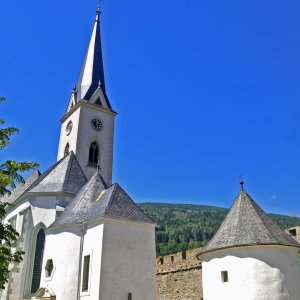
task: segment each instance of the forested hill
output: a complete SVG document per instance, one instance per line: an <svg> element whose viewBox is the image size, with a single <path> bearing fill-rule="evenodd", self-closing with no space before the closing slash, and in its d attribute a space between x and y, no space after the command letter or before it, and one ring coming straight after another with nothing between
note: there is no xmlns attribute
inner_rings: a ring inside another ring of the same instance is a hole
<svg viewBox="0 0 300 300"><path fill-rule="evenodd" d="M211 239L219 227L228 212L228 209L210 206L199 205L179 204L149 203L138 204L159 226L156 231L157 251L157 255L165 255L203 246ZM295 226L300 225L300 218L281 215L270 214L270 217L283 229L289 228Z"/></svg>

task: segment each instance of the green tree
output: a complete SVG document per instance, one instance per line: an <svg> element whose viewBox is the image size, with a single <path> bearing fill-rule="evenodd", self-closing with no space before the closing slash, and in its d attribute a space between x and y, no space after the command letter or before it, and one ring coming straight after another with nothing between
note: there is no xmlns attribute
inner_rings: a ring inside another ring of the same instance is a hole
<svg viewBox="0 0 300 300"><path fill-rule="evenodd" d="M9 159L8 161L0 163L0 289L3 289L9 274L9 265L16 263L20 263L24 254L24 251L14 251L13 247L19 236L19 235L12 225L4 223L6 211L10 206L10 203L2 202L1 199L5 194L10 194L11 189L15 188L16 184L20 183L24 183L24 180L20 173L34 169L38 167L38 164L33 162L17 162ZM2 128L5 122L3 119L0 119L0 150L9 145L11 136L20 131L16 128L12 127ZM2 97L0 97L0 103L6 100Z"/></svg>

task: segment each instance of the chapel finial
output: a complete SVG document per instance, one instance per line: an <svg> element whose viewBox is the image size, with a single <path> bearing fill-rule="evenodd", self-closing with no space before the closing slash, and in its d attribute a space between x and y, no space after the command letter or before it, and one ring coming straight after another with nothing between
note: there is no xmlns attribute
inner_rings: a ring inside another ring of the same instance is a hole
<svg viewBox="0 0 300 300"><path fill-rule="evenodd" d="M244 181L242 177L241 176L240 181L241 190L244 190Z"/></svg>

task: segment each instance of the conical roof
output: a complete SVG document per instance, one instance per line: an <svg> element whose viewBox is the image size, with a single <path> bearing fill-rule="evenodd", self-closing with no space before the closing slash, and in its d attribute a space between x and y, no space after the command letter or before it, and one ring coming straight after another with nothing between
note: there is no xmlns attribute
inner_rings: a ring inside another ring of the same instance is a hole
<svg viewBox="0 0 300 300"><path fill-rule="evenodd" d="M228 214L215 235L212 239L202 250L200 254L228 248L255 245L280 245L298 247L300 248L300 245L291 237L277 226L248 194L243 188L242 188L235 200L233 205Z"/></svg>
<svg viewBox="0 0 300 300"><path fill-rule="evenodd" d="M124 219L132 221L155 224L155 222L144 213L117 183L108 187L99 172L96 172L94 176L89 181L81 190L73 200L67 207L60 217L49 227L53 228L61 225L81 223L91 221L100 217L108 217Z"/></svg>

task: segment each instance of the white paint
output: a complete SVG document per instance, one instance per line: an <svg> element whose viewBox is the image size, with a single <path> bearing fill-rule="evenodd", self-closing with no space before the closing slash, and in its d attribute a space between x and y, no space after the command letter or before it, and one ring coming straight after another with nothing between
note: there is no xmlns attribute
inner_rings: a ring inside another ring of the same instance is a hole
<svg viewBox="0 0 300 300"><path fill-rule="evenodd" d="M56 206L66 206L70 199L62 194L52 195L47 196L42 194L40 195L32 196L28 195L12 209L8 211L5 221L6 222L12 218L16 217L17 221L16 226L19 233L25 230L25 234L20 238L24 239L23 245L23 249L25 252L23 262L19 264L18 269L20 270L18 274L14 274L14 280L12 283L12 293L9 299L14 300L27 299L30 294L31 286L33 262L34 258L36 235L40 228L45 228L45 229L53 223L56 217ZM0 296L0 300L6 300L6 290ZM26 215L27 220L26 224L23 222Z"/></svg>
<svg viewBox="0 0 300 300"><path fill-rule="evenodd" d="M78 279L80 280L79 291L80 299L93 300L99 299L112 300L128 300L128 293L133 293L133 299L156 300L156 275L155 252L155 225L105 218L92 225L87 226L83 239L82 255L80 255L81 227L77 225L77 227L71 226L58 229L49 232L46 239L46 248L43 263L43 269L41 287L50 288L55 294L57 299L72 300L77 299L78 285ZM90 267L89 288L87 292L82 292L83 256L91 256ZM44 267L48 259L52 259L55 267L54 272L50 278L46 278ZM82 257L81 265L80 262L80 257Z"/></svg>
<svg viewBox="0 0 300 300"><path fill-rule="evenodd" d="M115 113L100 108L96 105L79 102L76 107L68 113L63 120L60 139L58 155L58 160L64 157L64 150L68 142L70 146L70 151L74 152L84 172L88 179L92 177L96 170L96 166L92 167L88 165L89 153L89 149L92 142L95 141L100 145L100 155L101 175L108 184L111 184L112 180L113 149L114 137L114 121ZM91 126L91 121L94 117L102 121L103 127L101 131L95 131ZM70 134L67 136L66 128L70 120L73 122L73 128Z"/></svg>
<svg viewBox="0 0 300 300"><path fill-rule="evenodd" d="M42 287L50 288L56 294L56 299L73 300L77 299L77 286L79 270L80 246L80 241L81 231L80 227L75 227L71 228L66 228L48 232L46 239L46 245L44 254L43 263L41 286ZM55 268L51 277L46 279L45 272L45 266L48 259L52 259Z"/></svg>
<svg viewBox="0 0 300 300"><path fill-rule="evenodd" d="M128 293L132 293L133 299L156 300L156 267L155 236L155 225L122 221L120 220L107 219L105 222L105 227L103 241L103 248L100 285L100 295L99 299L112 300L128 300Z"/></svg>
<svg viewBox="0 0 300 300"><path fill-rule="evenodd" d="M202 255L203 284L204 300L217 300L221 299L240 300L299 300L300 294L300 267L298 261L298 249L293 247L277 246L254 246L250 247L244 247L221 250ZM229 281L224 283L221 280L221 271L227 271Z"/></svg>

